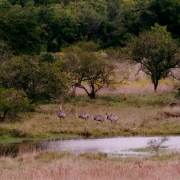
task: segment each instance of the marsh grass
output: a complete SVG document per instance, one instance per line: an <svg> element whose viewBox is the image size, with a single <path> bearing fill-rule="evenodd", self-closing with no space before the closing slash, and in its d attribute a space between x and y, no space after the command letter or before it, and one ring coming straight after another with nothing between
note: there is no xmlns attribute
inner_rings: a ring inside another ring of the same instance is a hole
<svg viewBox="0 0 180 180"><path fill-rule="evenodd" d="M159 156L143 157L131 157L125 158L117 157L119 158L109 157L103 153L99 153L95 154L91 153L85 153L77 155L64 152L56 152L52 151L48 152L43 152L33 151L35 152L20 154L16 158L6 157L0 157L0 179L4 179L13 180L17 179L22 180L26 179L29 180L55 180L53 179L72 180L76 179L81 180L96 180L94 179L103 180L120 180L118 179L125 180L140 180L144 179L149 180L155 179L164 180L164 179L169 180L179 179L180 175L180 152L162 153L164 154Z"/></svg>
<svg viewBox="0 0 180 180"><path fill-rule="evenodd" d="M167 106L169 102L174 102L174 93L151 93L149 94L140 94L128 95L127 100L123 100L123 95L109 95L107 96L103 95L94 100L89 99L85 96L78 96L68 100L63 105L63 111L65 111L67 116L65 119L61 120L56 116L59 110L59 104L45 104L37 107L36 111L22 119L21 121L10 123L1 123L0 125L1 133L0 131L1 140L5 141L14 137L17 138L28 139L41 138L45 139L50 138L60 138L84 136L98 137L111 136L117 136L121 135L125 136L136 135L165 135L180 134L180 117L176 114L180 114L180 106L172 107ZM74 113L80 114L85 112L89 113L94 116L100 114L105 117L106 112L113 113L119 116L119 120L116 124L106 120L103 123L94 121L91 119L85 121L76 117ZM175 113L175 116L171 115Z"/></svg>

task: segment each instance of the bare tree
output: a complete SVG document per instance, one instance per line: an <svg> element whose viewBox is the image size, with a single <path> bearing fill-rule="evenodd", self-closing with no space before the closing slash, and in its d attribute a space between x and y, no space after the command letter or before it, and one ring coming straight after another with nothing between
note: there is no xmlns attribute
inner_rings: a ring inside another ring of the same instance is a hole
<svg viewBox="0 0 180 180"><path fill-rule="evenodd" d="M147 144L154 149L155 152L158 157L159 155L159 149L162 144L167 141L168 141L168 139L165 135L165 137L162 137L157 139L153 139L149 140Z"/></svg>

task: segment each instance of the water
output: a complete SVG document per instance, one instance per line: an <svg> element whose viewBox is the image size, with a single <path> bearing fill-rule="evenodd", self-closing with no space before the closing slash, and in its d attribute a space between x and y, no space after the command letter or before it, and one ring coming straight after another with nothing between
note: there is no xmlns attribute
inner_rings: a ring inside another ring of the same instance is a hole
<svg viewBox="0 0 180 180"><path fill-rule="evenodd" d="M114 137L116 138L111 138L91 139L87 139L65 140L53 140L38 142L24 142L17 144L10 144L7 146L0 146L0 151L2 155L6 148L6 153L3 154L8 154L9 152L16 154L20 151L27 151L31 149L36 148L43 150L51 150L62 151L66 151L79 154L82 153L91 152L95 153L100 152L109 154L124 155L140 154L142 155L145 153L141 152L136 152L132 149L143 148L149 147L147 143L149 140L161 138L159 137ZM165 149L172 150L180 150L180 136L168 136L169 140L165 142L162 145L167 148Z"/></svg>
<svg viewBox="0 0 180 180"><path fill-rule="evenodd" d="M115 137L117 138L113 138L93 139L89 139L71 140L51 141L43 142L43 145L48 149L60 151L67 151L75 153L80 153L91 152L95 153L100 152L110 154L119 154L123 155L128 154L146 154L142 152L136 152L132 149L143 148L149 147L148 146L147 142L152 139L159 139L159 137ZM170 136L168 141L167 141L162 144L167 149L172 150L180 150L180 137L178 136Z"/></svg>

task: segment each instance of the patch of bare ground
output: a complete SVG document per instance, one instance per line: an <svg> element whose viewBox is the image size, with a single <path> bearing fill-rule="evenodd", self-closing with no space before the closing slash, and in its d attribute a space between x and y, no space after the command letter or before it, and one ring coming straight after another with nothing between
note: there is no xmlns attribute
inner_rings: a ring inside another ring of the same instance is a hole
<svg viewBox="0 0 180 180"><path fill-rule="evenodd" d="M174 160L166 161L157 160L153 161L148 159L135 158L129 159L116 158L112 159L105 156L88 153L83 154L79 155L64 155L57 153L52 152L50 153L41 153L25 154L20 156L15 159L8 157L1 157L0 170L0 179L7 180L59 180L108 180L149 180L176 180L180 178L180 161L178 153L175 157Z"/></svg>

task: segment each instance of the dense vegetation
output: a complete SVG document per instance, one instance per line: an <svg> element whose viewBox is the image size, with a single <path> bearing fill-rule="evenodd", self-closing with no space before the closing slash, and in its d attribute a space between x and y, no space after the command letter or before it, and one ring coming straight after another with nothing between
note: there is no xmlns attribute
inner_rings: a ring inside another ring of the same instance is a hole
<svg viewBox="0 0 180 180"><path fill-rule="evenodd" d="M94 0L89 1L53 0L49 1L45 0L0 0L0 91L4 93L0 93L0 120L3 121L9 119L13 120L19 112L33 110L36 104L44 102L61 101L68 93L72 86L74 91L77 87L82 88L91 99L96 98L97 92L103 88L112 88L123 82L127 77L125 72L117 64L129 59L142 64L141 69L150 76L155 90L157 90L159 80L166 77L170 74L172 75L172 69L179 67L180 55L179 47L180 29L180 23L178 13L180 9L180 2L177 0L166 0L162 2L161 0Z"/></svg>
<svg viewBox="0 0 180 180"><path fill-rule="evenodd" d="M125 0L118 0L114 1L110 0L87 1L85 0L81 1L61 0L46 1L26 0L1 0L0 5L0 24L1 44L1 50L7 48L12 51L12 53L16 55L23 54L38 54L41 52L58 52L62 50L62 48L79 41L93 41L100 44L101 48L116 47L120 47L125 46L130 37L138 35L145 30L149 30L156 23L163 26L167 26L167 30L171 33L173 38L180 39L180 24L178 14L180 7L180 2L177 0L167 0L163 1L157 0Z"/></svg>

